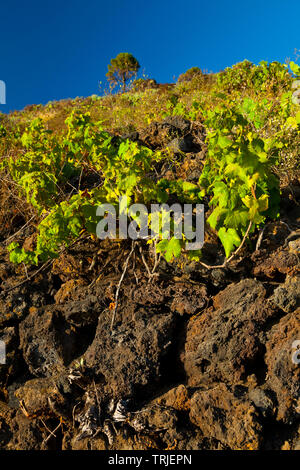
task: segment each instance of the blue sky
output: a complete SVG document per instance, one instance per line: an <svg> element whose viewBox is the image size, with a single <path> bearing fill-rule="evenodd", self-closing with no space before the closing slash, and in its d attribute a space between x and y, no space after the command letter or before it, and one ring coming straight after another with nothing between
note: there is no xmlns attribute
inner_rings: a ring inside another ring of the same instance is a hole
<svg viewBox="0 0 300 470"><path fill-rule="evenodd" d="M244 59L257 63L261 60L271 61L275 60L284 61L288 57L295 61L294 48L300 49L300 36L299 32L300 0L253 0L249 1L193 0L106 0L46 0L42 1L32 0L7 0L0 5L1 25L0 29L1 47L0 80L6 81L7 91L6 105L0 105L0 111L5 112L16 109L20 109L29 104L46 103L51 100L56 100L99 93L98 81L104 82L109 60L120 52L130 52L137 58L148 76L162 83L171 82L190 67L197 66L204 70L216 72Z"/></svg>

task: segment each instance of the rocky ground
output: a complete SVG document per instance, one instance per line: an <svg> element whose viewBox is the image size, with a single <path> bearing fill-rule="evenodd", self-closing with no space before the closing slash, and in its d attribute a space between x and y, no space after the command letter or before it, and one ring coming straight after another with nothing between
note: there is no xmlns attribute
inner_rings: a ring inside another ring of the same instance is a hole
<svg viewBox="0 0 300 470"><path fill-rule="evenodd" d="M22 227L24 221L14 218L1 220L0 279L0 339L7 344L7 363L0 366L0 449L38 450L43 449L132 449L136 450L157 449L197 450L206 449L300 449L300 366L292 343L300 339L300 232L299 183L295 180L282 188L282 211L281 220L267 224L263 233L252 236L251 241L226 268L208 269L197 263L180 260L169 265L161 259L153 276L150 272L155 263L155 256L150 245L143 246L144 261L137 243L120 289L119 302L114 323L111 329L116 290L132 245L130 241L95 241L84 237L70 249L40 271L13 266L8 260L5 238ZM167 143L187 155L178 170L192 181L199 179L204 151L202 126L194 124L193 131L181 121L154 123L143 133L128 136L153 148ZM222 259L222 251L212 234L207 233L203 261L212 265ZM30 246L32 232L29 224L22 234L25 243ZM166 175L173 170L162 168Z"/></svg>

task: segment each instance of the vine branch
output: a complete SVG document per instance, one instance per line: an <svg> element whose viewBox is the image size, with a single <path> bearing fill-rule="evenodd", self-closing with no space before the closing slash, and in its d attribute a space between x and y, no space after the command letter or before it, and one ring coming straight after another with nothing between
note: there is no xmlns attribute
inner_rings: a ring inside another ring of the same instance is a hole
<svg viewBox="0 0 300 470"><path fill-rule="evenodd" d="M231 256L227 259L225 259L224 263L220 265L216 265L214 266L208 265L200 261L199 263L203 266L208 269L212 269L223 268L227 266L230 262L239 252L242 248L247 238L253 223L251 220L250 222L247 229L245 234L240 245L239 246Z"/></svg>

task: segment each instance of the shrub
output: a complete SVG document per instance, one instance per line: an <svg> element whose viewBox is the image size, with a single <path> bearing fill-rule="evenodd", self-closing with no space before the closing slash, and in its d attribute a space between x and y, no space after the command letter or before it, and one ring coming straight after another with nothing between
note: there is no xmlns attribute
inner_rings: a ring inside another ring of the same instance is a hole
<svg viewBox="0 0 300 470"><path fill-rule="evenodd" d="M197 77L202 77L203 75L201 69L198 67L192 67L184 73L179 76L178 81L179 82L187 82L192 80Z"/></svg>

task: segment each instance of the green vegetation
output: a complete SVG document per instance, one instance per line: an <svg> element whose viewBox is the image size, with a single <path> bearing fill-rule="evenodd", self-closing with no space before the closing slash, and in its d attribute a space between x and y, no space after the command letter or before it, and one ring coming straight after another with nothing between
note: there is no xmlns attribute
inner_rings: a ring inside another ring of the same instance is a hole
<svg viewBox="0 0 300 470"><path fill-rule="evenodd" d="M225 91L244 90L251 87L257 94L267 89L275 93L280 91L288 85L289 81L289 75L287 65L277 62L273 62L269 64L265 61L260 62L258 66L257 66L246 60L244 62L237 64L231 68L227 68L224 72L219 75L218 79L218 83Z"/></svg>
<svg viewBox="0 0 300 470"><path fill-rule="evenodd" d="M110 64L108 66L108 72L106 75L108 80L115 86L121 83L124 92L126 88L126 82L136 74L140 67L140 66L136 58L132 54L126 53L120 53L116 58L112 59Z"/></svg>
<svg viewBox="0 0 300 470"><path fill-rule="evenodd" d="M27 107L24 111L0 117L0 177L8 189L13 186L16 205L24 197L37 219L35 247L31 250L23 248L17 240L9 245L10 259L16 263L37 264L58 256L61 250L69 246L84 232L94 237L97 223L96 209L99 204L109 202L118 208L119 195L127 195L129 203L138 202L148 205L155 202L185 202L204 203L210 207L207 222L218 237L228 258L248 233L252 233L269 219L278 218L280 199L280 179L294 175L299 169L300 139L300 107L292 101L292 83L299 73L299 65L291 63L291 72L283 64L262 62L257 66L245 61L217 74L203 74L200 69L194 68L185 73L175 85L146 86L141 82L124 94L63 101L42 106ZM183 155L174 154L167 148L151 149L120 137L124 133L141 130L154 121L160 121L168 115L181 116L205 127L207 135L205 163L200 179L195 183L175 176L167 177L159 174L163 164L175 169L182 165ZM119 54L109 67L109 79L115 83L122 83L124 90L127 81L139 68L138 62L129 54ZM163 240L161 233L155 248L169 261L183 254L188 254L194 259L201 259L201 252L185 253L183 240Z"/></svg>
<svg viewBox="0 0 300 470"><path fill-rule="evenodd" d="M245 107L237 107L232 104L230 108L223 106L209 113L206 123L211 130L208 136L208 153L205 165L199 183L204 189L203 193L213 196L209 203L214 209L208 219L210 226L217 231L225 250L226 256L230 255L234 248L239 246L241 242L241 236L244 236L251 222L252 230L264 222L266 217L276 218L279 214L279 180L271 171L272 164L276 163L278 157L277 143L262 139L251 129L251 121L245 111ZM254 104L248 100L244 105L251 108Z"/></svg>
<svg viewBox="0 0 300 470"><path fill-rule="evenodd" d="M185 82L190 81L197 77L200 77L202 74L202 72L200 68L198 67L192 67L184 73L179 76L178 78L178 82Z"/></svg>

